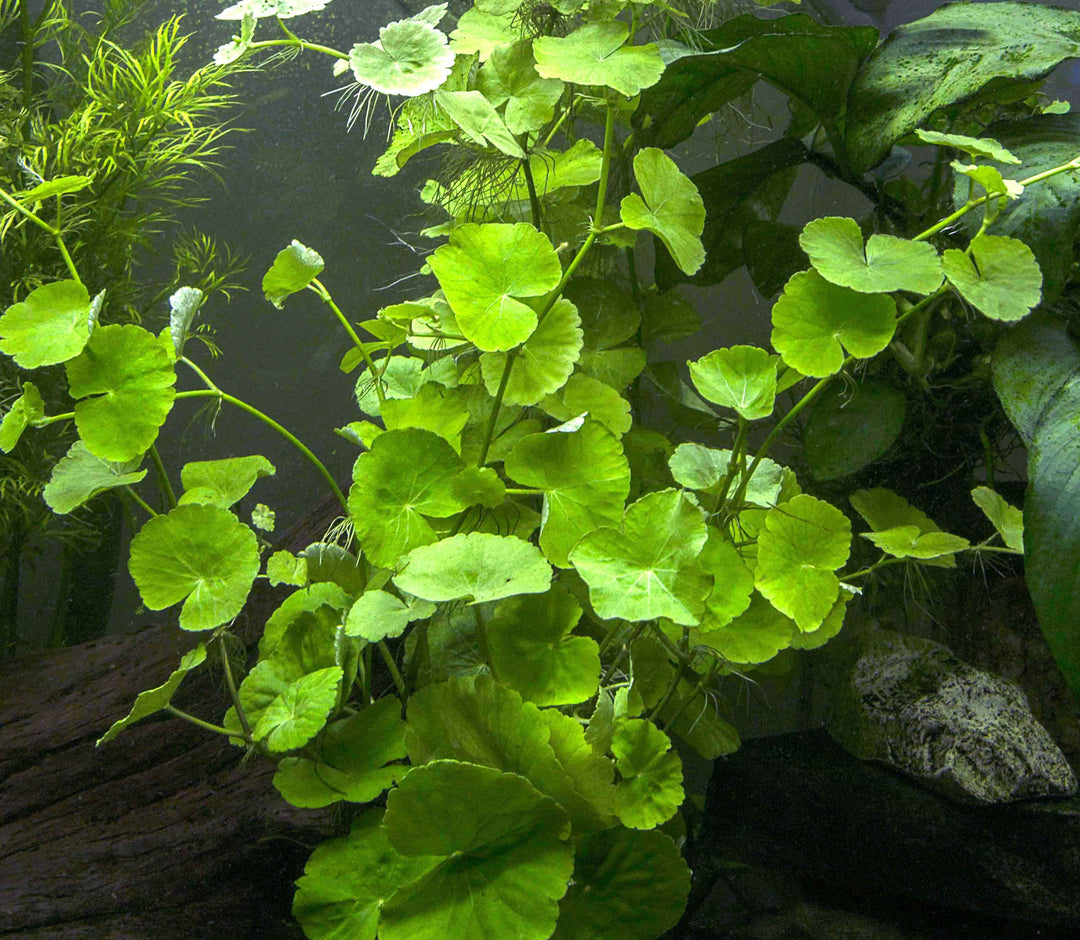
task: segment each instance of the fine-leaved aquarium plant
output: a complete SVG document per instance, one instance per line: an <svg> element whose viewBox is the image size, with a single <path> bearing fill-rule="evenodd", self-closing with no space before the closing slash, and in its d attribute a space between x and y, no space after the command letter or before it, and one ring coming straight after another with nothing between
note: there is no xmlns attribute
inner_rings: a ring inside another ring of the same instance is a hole
<svg viewBox="0 0 1080 940"><path fill-rule="evenodd" d="M190 340L202 295L194 286L173 294L170 326L156 334L135 323L101 325L77 267L36 287L0 317L0 349L24 370L63 365L72 407L51 414L29 381L0 427L7 450L25 430L73 423L79 437L54 470L43 497L61 515L108 488L124 493L148 518L131 543L129 570L147 609L172 609L199 640L165 684L145 692L100 741L163 709L276 763L275 788L296 807L344 806L342 830L311 853L292 909L309 938L656 937L677 924L690 890L681 749L713 760L740 745L720 706L720 682L834 638L878 572L952 568L961 556L1023 555L1041 623L1069 682L1080 688L1080 496L1076 387L1080 356L1053 304L1069 296L1080 211L1080 126L1037 85L1063 59L1080 56L1080 13L1021 3L952 4L880 41L875 29L823 26L802 13L705 18L711 5L663 0L479 0L446 31L446 4L430 6L341 51L297 35L297 17L324 9L329 0L243 0L218 14L237 30L216 56L222 65L288 52L329 56L354 122L390 107L393 135L374 172L389 178L425 150L442 156L421 196L434 213L422 293L377 310L335 297L317 245L287 244L262 277L266 301L286 312L293 294L313 292L349 340L340 371L354 374L358 419L337 431L357 448L349 487L343 489L298 435L217 383ZM248 523L232 507L275 468L263 454L187 463L173 479L152 446L173 408L189 401L239 408L300 450L340 504L342 523L299 553L262 549L271 512L261 505ZM977 442L984 480L970 494L988 520L979 541L948 532L896 490L874 485L823 498L892 452L906 423L933 424L933 403L969 395L986 409ZM712 283L744 264L771 305L771 348L718 347L683 365L661 361L663 345L700 327L680 282ZM790 126L777 141L689 178L669 151L759 80L790 96ZM777 217L804 162L870 198L867 216L781 225ZM258 577L293 589L266 623L254 665L241 676L227 652L229 629ZM225 716L187 716L170 703L184 676L218 654L233 704ZM1029 492L1022 512L995 491L995 455L1014 428L1030 449ZM930 171L897 177L881 167L911 146L932 154ZM86 183L62 176L43 181L56 214ZM777 459L776 446L799 429L803 476ZM21 200L19 212L50 231L45 212Z"/></svg>

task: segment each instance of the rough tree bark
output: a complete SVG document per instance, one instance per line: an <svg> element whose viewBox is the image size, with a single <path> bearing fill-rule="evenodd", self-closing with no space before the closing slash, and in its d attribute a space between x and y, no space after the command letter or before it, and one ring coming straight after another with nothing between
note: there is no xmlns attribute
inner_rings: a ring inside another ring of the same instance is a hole
<svg viewBox="0 0 1080 940"><path fill-rule="evenodd" d="M167 715L149 718L98 749L94 742L118 718L126 714L138 692L163 683L195 639L177 628L162 626L9 661L0 668L0 936L84 938L290 938L302 936L289 916L294 881L310 849L334 829L334 811L300 811L283 802L271 784L273 766L262 760L240 765L241 751L221 738ZM227 693L206 669L186 679L174 701L177 707L218 724L228 704ZM250 649L257 641L263 622L283 595L260 582L236 630ZM282 546L296 549L318 538L335 514L336 503L324 501L283 537Z"/></svg>

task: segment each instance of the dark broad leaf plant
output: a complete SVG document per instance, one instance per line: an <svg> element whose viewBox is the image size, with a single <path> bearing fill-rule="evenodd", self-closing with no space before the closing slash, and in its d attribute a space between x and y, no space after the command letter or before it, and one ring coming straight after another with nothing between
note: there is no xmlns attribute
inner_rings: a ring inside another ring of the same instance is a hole
<svg viewBox="0 0 1080 940"><path fill-rule="evenodd" d="M160 709L181 715L278 765L273 784L296 807L356 804L348 830L316 847L298 884L293 911L309 938L654 938L677 924L692 876L682 854L683 769L674 739L710 760L737 749L740 739L717 708L719 680L834 638L862 587L889 565L951 567L969 553L1026 554L1028 579L1046 637L1073 689L1080 689L1080 482L1077 472L1080 354L1054 304L1068 293L1080 213L1080 120L1038 93L1038 83L1063 59L1080 56L1080 12L1022 3L951 4L879 41L875 29L825 26L804 15L762 9L703 27L710 5L661 0L480 0L448 28L446 3L429 7L342 51L297 36L297 16L321 11L330 0L243 0L218 14L239 32L216 53L220 65L297 52L331 57L357 121L385 98L395 118L392 139L374 172L390 178L421 151L440 148L444 170L421 193L439 219L423 269L427 295L357 316L331 295L317 249L293 241L279 253L261 282L267 301L280 309L301 290L318 296L351 343L340 369L356 373L357 421L337 430L358 451L347 493L297 436L215 383L188 345L203 297L195 287L173 295L169 325L157 334L137 324L102 325L56 222L84 178L57 178L0 198L54 237L69 276L36 287L0 317L0 350L25 369L64 365L72 410L48 415L33 382L3 414L0 447L9 452L24 431L72 421L79 438L55 467L43 497L56 513L69 513L103 490L118 488L149 518L131 542L129 570L147 609L179 608L179 626L202 636L164 685L144 692L98 743ZM897 441L908 401L947 386L995 395L1031 453L1023 513L986 484L971 492L992 534L978 543L948 532L891 489L855 489L838 505L803 490L870 465ZM241 520L232 507L275 467L261 454L185 464L178 497L154 448L163 422L183 399L238 407L298 448L340 502L348 530L297 553L264 551L268 509ZM743 264L773 302L771 348L720 347L676 369L657 350L700 326L678 284L714 282ZM668 151L759 80L791 98L787 133L758 152L688 177ZM871 197L867 218L816 218L795 229L776 220L803 162ZM257 578L294 589L268 621L251 671L236 677L226 651L228 630ZM186 675L219 653L233 705L215 724L183 714L169 702ZM648 395L698 419L726 448L692 442L649 418ZM779 435L803 426L810 480L769 458ZM891 178L880 168L908 146L930 153L933 173ZM655 285L641 278L648 245L655 250ZM139 492L153 475L161 502Z"/></svg>

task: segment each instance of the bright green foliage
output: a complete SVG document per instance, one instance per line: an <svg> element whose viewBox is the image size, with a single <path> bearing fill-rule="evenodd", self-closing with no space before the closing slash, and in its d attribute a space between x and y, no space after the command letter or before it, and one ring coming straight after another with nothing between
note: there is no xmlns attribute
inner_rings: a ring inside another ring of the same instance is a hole
<svg viewBox="0 0 1080 940"><path fill-rule="evenodd" d="M437 864L423 880L403 887L383 905L379 936L388 940L443 936L496 936L543 940L553 932L560 899L573 868L573 847L564 841L570 829L565 813L553 800L540 794L524 778L492 768L441 759L412 770L388 798L383 824L390 846L405 856L440 856ZM465 792L471 797L465 804L460 797Z"/></svg>
<svg viewBox="0 0 1080 940"><path fill-rule="evenodd" d="M398 587L421 598L438 602L461 599L474 604L519 594L542 593L549 588L552 569L533 545L513 536L500 536L480 532L454 536L410 552L403 569L394 579Z"/></svg>
<svg viewBox="0 0 1080 940"><path fill-rule="evenodd" d="M167 681L162 685L138 694L130 712L127 716L113 723L103 736L96 743L96 747L111 740L127 727L148 716L164 709L170 702L173 695L188 672L200 665L207 657L204 643L199 643L194 649L185 654L177 668L171 673Z"/></svg>
<svg viewBox="0 0 1080 940"><path fill-rule="evenodd" d="M465 135L481 145L488 144L511 157L525 158L524 152L491 103L478 91L438 91L436 95L436 102Z"/></svg>
<svg viewBox="0 0 1080 940"><path fill-rule="evenodd" d="M1022 160L993 138L976 138L965 135L938 132L919 128L915 134L925 143L948 147L962 152L973 158L984 158L1001 163L1020 164Z"/></svg>
<svg viewBox="0 0 1080 940"><path fill-rule="evenodd" d="M458 388L446 388L434 382L429 382L420 387L410 398L388 398L378 410L388 431L409 428L417 428L433 432L446 440L455 450L460 452L462 432L469 421L470 416L465 390Z"/></svg>
<svg viewBox="0 0 1080 940"><path fill-rule="evenodd" d="M941 262L935 248L927 242L916 242L889 235L873 234L864 246L862 233L857 222L851 218L827 217L807 223L798 241L819 274L832 283L864 293L887 292L905 290L928 295L942 284Z"/></svg>
<svg viewBox="0 0 1080 940"><path fill-rule="evenodd" d="M399 558L419 546L437 541L436 532L426 517L445 518L467 507L452 491L451 480L465 466L448 442L431 432L417 429L403 429L385 432L373 442L370 451L357 459L353 469L353 483L349 495L349 508L357 536L367 558L377 566L395 568Z"/></svg>
<svg viewBox="0 0 1080 940"><path fill-rule="evenodd" d="M314 542L305 547L300 553L300 558L304 561L307 580L311 582L333 582L349 595L360 594L366 588L367 578L364 566L356 556L336 543Z"/></svg>
<svg viewBox="0 0 1080 940"><path fill-rule="evenodd" d="M629 35L629 25L620 21L609 21L582 26L566 37L541 37L534 41L536 71L541 77L559 79L581 85L607 86L631 98L658 81L664 69L664 63L655 45L625 45Z"/></svg>
<svg viewBox="0 0 1080 940"><path fill-rule="evenodd" d="M688 275L694 274L704 262L705 252L701 239L705 218L705 207L694 183L681 172L673 160L658 148L645 148L634 157L634 173L642 195L631 194L623 198L620 208L620 218L630 229L651 231L660 238L680 269Z"/></svg>
<svg viewBox="0 0 1080 940"><path fill-rule="evenodd" d="M17 365L25 369L33 369L46 365L62 363L77 356L87 343L90 334L91 302L87 290L81 283L67 280L43 285L32 291L24 300L9 307L0 318L0 351L12 357Z"/></svg>
<svg viewBox="0 0 1080 940"><path fill-rule="evenodd" d="M181 480L185 490L179 500L179 504L196 503L219 506L224 509L228 509L247 494L257 479L274 474L276 468L265 458L258 454L246 457L228 458L209 461L188 462L181 470Z"/></svg>
<svg viewBox="0 0 1080 940"><path fill-rule="evenodd" d="M924 532L916 525L895 527L863 534L871 541L887 554L901 558L932 559L952 555L969 547L969 542L964 538L943 532Z"/></svg>
<svg viewBox="0 0 1080 940"><path fill-rule="evenodd" d="M594 940L599 937L618 937L627 940L651 940L674 926L680 918L690 886L690 871L672 840L658 831L641 831L616 827L586 836L577 846L571 887L561 901L558 927L552 940ZM643 893L650 899L647 906L640 904Z"/></svg>
<svg viewBox="0 0 1080 940"><path fill-rule="evenodd" d="M532 334L514 354L514 362L504 394L504 401L508 404L531 406L563 387L573 371L582 347L582 333L576 307L569 301L561 298L548 312ZM508 353L490 352L481 356L481 368L486 388L492 396L497 392L506 363Z"/></svg>
<svg viewBox="0 0 1080 940"><path fill-rule="evenodd" d="M273 553L268 560L266 566L266 573L271 585L286 584L296 586L304 586L308 584L307 567L306 559L300 558L285 550L280 550Z"/></svg>
<svg viewBox="0 0 1080 940"><path fill-rule="evenodd" d="M266 297L277 309L282 309L285 301L289 296L306 288L324 269L324 261L318 253L294 239L289 246L278 253L272 266L263 277L262 289Z"/></svg>
<svg viewBox="0 0 1080 940"><path fill-rule="evenodd" d="M620 522L630 485L629 466L618 439L596 421L586 421L578 430L528 435L521 439L507 457L505 463L506 472L521 485L544 490L544 506L540 540L540 546L548 560L557 567L569 567L569 553L582 536L601 526Z"/></svg>
<svg viewBox="0 0 1080 940"><path fill-rule="evenodd" d="M756 588L780 611L795 620L801 630L806 633L819 627L838 597L839 581L834 572L847 561L850 548L850 522L839 510L829 504L808 495L799 495L769 510L758 539L758 557L754 575Z"/></svg>
<svg viewBox="0 0 1080 940"><path fill-rule="evenodd" d="M904 533L914 539L919 535L941 533L940 527L923 513L893 491L881 487L870 490L858 490L850 495L851 505L866 521L874 532L886 532L899 529L907 530L914 528L917 533ZM950 554L944 554L937 558L932 554L926 556L929 564L945 567L955 567L955 562ZM927 545L947 545L951 543L931 540Z"/></svg>
<svg viewBox="0 0 1080 940"><path fill-rule="evenodd" d="M493 106L497 108L505 105L504 116L506 127L512 135L518 136L539 130L553 118L555 106L563 94L564 84L557 79L541 78L535 70L531 41L521 41L496 47L477 77L479 89Z"/></svg>
<svg viewBox="0 0 1080 940"><path fill-rule="evenodd" d="M152 610L162 610L180 601L184 602L179 621L181 628L195 631L211 629L231 620L241 609L260 566L256 536L251 529L241 523L228 511L214 506L190 505L179 507L168 514L151 518L132 539L129 569L145 606Z"/></svg>
<svg viewBox="0 0 1080 940"><path fill-rule="evenodd" d="M535 297L547 293L558 284L562 271L559 260L547 237L526 223L512 224L463 225L454 229L448 244L437 249L428 262L436 275L464 335L479 348L486 351L508 350L528 339L538 323L537 312L517 298Z"/></svg>
<svg viewBox="0 0 1080 940"><path fill-rule="evenodd" d="M656 725L641 719L628 719L615 723L612 746L621 780L616 787L616 811L620 821L627 827L637 829L650 829L671 818L683 801L682 766L678 754L671 750L671 741Z"/></svg>
<svg viewBox="0 0 1080 940"><path fill-rule="evenodd" d="M718 529L710 526L706 544L699 558L699 563L704 570L713 577L713 586L705 601L705 611L699 628L701 632L713 631L725 626L746 610L749 605L754 586L754 577L732 543L723 538ZM725 654L728 659L734 658Z"/></svg>
<svg viewBox="0 0 1080 940"><path fill-rule="evenodd" d="M594 530L584 537L570 553L569 559L589 586L590 601L598 614L604 618L620 617L633 621L666 617L680 624L697 624L710 588L709 579L695 563L708 537L701 509L678 490L665 490L646 495L626 509L620 528L605 526Z"/></svg>
<svg viewBox="0 0 1080 940"><path fill-rule="evenodd" d="M632 425L629 402L610 386L585 374L575 372L558 392L543 399L539 405L546 413L560 421L568 422L586 414L620 437L628 431Z"/></svg>
<svg viewBox="0 0 1080 940"><path fill-rule="evenodd" d="M307 13L324 9L331 0L241 0L216 15L216 19L229 20L241 20L250 16L257 19L275 16L282 19L287 19Z"/></svg>
<svg viewBox="0 0 1080 940"><path fill-rule="evenodd" d="M713 403L736 410L744 419L753 420L768 417L773 411L776 392L776 374L779 357L770 355L764 350L750 346L736 346L726 349L717 349L695 362L688 363L692 380L699 393Z"/></svg>
<svg viewBox="0 0 1080 940"><path fill-rule="evenodd" d="M23 382L22 393L3 415L0 425L0 452L9 453L13 450L26 428L44 416L44 405L40 392L32 382Z"/></svg>
<svg viewBox="0 0 1080 940"><path fill-rule="evenodd" d="M1024 527L1023 514L1021 510L1008 504L998 493L986 486L979 486L972 490L972 498L993 525L1007 547L1020 552L1024 550Z"/></svg>
<svg viewBox="0 0 1080 940"><path fill-rule="evenodd" d="M263 741L271 751L284 752L301 747L309 741L321 730L336 702L343 671L336 665L303 676L291 684L264 709L252 731L253 740Z"/></svg>
<svg viewBox="0 0 1080 940"><path fill-rule="evenodd" d="M49 507L58 514L67 514L84 504L97 494L116 487L134 485L146 476L147 470L137 470L138 460L126 463L109 463L91 453L81 441L76 441L65 456L54 467L52 475L42 494Z"/></svg>
<svg viewBox="0 0 1080 940"><path fill-rule="evenodd" d="M597 692L601 665L596 642L590 638L570 635L581 614L581 607L565 588L555 584L546 594L515 597L501 602L487 625L487 641L493 673L497 679L519 692L524 700L543 706L573 704L587 700Z"/></svg>
<svg viewBox="0 0 1080 940"><path fill-rule="evenodd" d="M1042 276L1032 251L1022 241L1006 236L981 235L971 241L970 256L956 249L946 249L943 259L944 270L949 282L964 298L991 319L1010 322L1024 318L1041 299Z"/></svg>
<svg viewBox="0 0 1080 940"><path fill-rule="evenodd" d="M173 404L176 378L173 366L164 348L154 335L135 325L112 325L95 329L83 352L66 363L69 394L78 401L75 407L75 422L81 438L91 452L105 460L121 462L139 458L153 443Z"/></svg>
<svg viewBox="0 0 1080 940"><path fill-rule="evenodd" d="M787 364L809 376L822 377L834 374L842 367L845 352L860 358L872 357L887 346L895 331L895 302L885 294L866 294L833 284L812 269L792 276L772 310L772 343Z"/></svg>
<svg viewBox="0 0 1080 940"><path fill-rule="evenodd" d="M344 626L344 633L349 636L358 636L369 642L377 642L389 637L399 637L411 621L432 615L434 606L422 601L407 602L383 590L375 589L363 593L350 607Z"/></svg>
<svg viewBox="0 0 1080 940"><path fill-rule="evenodd" d="M354 44L349 53L349 65L357 81L383 94L413 96L424 94L440 87L449 75L454 62L454 52L449 48L446 35L429 24L412 19L395 22L381 28L379 42Z"/></svg>
<svg viewBox="0 0 1080 940"><path fill-rule="evenodd" d="M499 11L487 9L487 5L482 3L463 13L458 22L457 27L450 35L450 47L455 53L466 55L477 52L481 62L486 61L495 49L520 39L520 30L514 26L513 10Z"/></svg>
<svg viewBox="0 0 1080 940"><path fill-rule="evenodd" d="M306 757L287 757L280 762L273 783L287 801L302 808L319 808L343 800L364 804L376 798L395 781L395 776L405 772L401 766L388 763L405 757L405 725L401 718L399 699L388 695L352 716L330 724L323 733L317 762Z"/></svg>
<svg viewBox="0 0 1080 940"><path fill-rule="evenodd" d="M715 628L710 618L706 618L700 627L691 633L695 643L715 650L728 662L750 664L767 662L780 651L788 647L799 631L795 623L760 595L755 594L740 614L724 623L717 623Z"/></svg>

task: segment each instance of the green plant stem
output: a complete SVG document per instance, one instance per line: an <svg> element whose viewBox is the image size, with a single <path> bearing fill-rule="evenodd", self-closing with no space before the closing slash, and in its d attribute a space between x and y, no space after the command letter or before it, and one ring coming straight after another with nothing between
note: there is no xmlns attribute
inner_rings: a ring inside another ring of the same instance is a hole
<svg viewBox="0 0 1080 940"><path fill-rule="evenodd" d="M228 691L239 722L247 739L252 740L252 732L245 712L242 706L232 672L223 632L218 634L218 638L221 661Z"/></svg>
<svg viewBox="0 0 1080 940"><path fill-rule="evenodd" d="M284 427L262 412L242 400L215 388L189 391L177 393L176 400L213 397L229 403L255 417L270 427L302 453L324 478L343 509L348 513L348 502L333 477L323 464L308 447Z"/></svg>
<svg viewBox="0 0 1080 940"><path fill-rule="evenodd" d="M680 659L674 675L663 695L650 712L647 719L655 722L674 694L687 669L687 663Z"/></svg>
<svg viewBox="0 0 1080 940"><path fill-rule="evenodd" d="M371 677L372 673L372 662L373 656L372 651L373 647L369 645L364 648L362 655L362 679L361 686L362 702L365 707L371 703L372 687Z"/></svg>
<svg viewBox="0 0 1080 940"><path fill-rule="evenodd" d="M393 657L384 641L379 641L377 646L382 657L390 673L399 695L403 700L407 697L405 682L395 662Z"/></svg>
<svg viewBox="0 0 1080 940"><path fill-rule="evenodd" d="M151 445L148 451L152 462L162 495L170 510L177 506L177 499L162 460L155 443Z"/></svg>
<svg viewBox="0 0 1080 940"><path fill-rule="evenodd" d="M490 447L493 441L499 413L508 383L512 367L516 357L516 350L510 350L507 354L497 391L494 397L491 413L486 427L484 440L478 457L477 466L482 468L485 464Z"/></svg>
<svg viewBox="0 0 1080 940"><path fill-rule="evenodd" d="M230 730L224 727L207 722L183 711L168 703L164 709L176 717L183 719L204 729L215 733L225 735L234 738L239 737L243 737L247 744L254 744L253 739L248 735L239 734L236 730Z"/></svg>
<svg viewBox="0 0 1080 940"><path fill-rule="evenodd" d="M707 687L719 667L720 660L714 657L707 672L695 686L689 695L681 702L679 706L665 722L662 728L666 733L686 709Z"/></svg>
<svg viewBox="0 0 1080 940"><path fill-rule="evenodd" d="M377 370L376 365L359 337L340 309L333 300L327 289L315 278L308 287L328 305L339 321L360 353L372 376L375 386L376 394L381 407L386 402L385 395L380 374Z"/></svg>
<svg viewBox="0 0 1080 940"><path fill-rule="evenodd" d="M740 465L739 455L744 452L749 429L749 424L743 416L738 415L738 430L734 441L727 471L720 489L717 494L714 505L714 512L718 511L723 505L728 492Z"/></svg>
<svg viewBox="0 0 1080 940"><path fill-rule="evenodd" d="M615 658L606 668L600 683L600 688L606 688L615 672L620 668L622 663L629 654L632 643L638 638L646 626L646 622L642 621L636 624L628 639L621 645L618 653ZM612 638L617 635L619 629L612 629L604 640L599 652L601 656L610 644Z"/></svg>
<svg viewBox="0 0 1080 940"><path fill-rule="evenodd" d="M0 188L0 197L25 217L37 225L54 238L67 268L73 279L79 284L83 284L59 229L46 222L30 210L20 204L4 190Z"/></svg>
<svg viewBox="0 0 1080 940"><path fill-rule="evenodd" d="M490 656L487 638L486 626L478 605L474 605L473 607L477 638L480 652L483 662L490 667Z"/></svg>
<svg viewBox="0 0 1080 940"><path fill-rule="evenodd" d="M139 496L137 492L129 485L125 485L124 489L129 497L141 507L149 516L154 517L160 514L155 510Z"/></svg>
<svg viewBox="0 0 1080 940"><path fill-rule="evenodd" d="M841 581L849 581L856 578L860 578L868 576L881 568L912 560L907 558L900 558L889 556L884 556L873 564L850 574L839 576Z"/></svg>
<svg viewBox="0 0 1080 940"><path fill-rule="evenodd" d="M526 157L521 161L529 195L530 207L533 223L537 229L541 229L542 225L542 219L541 210L534 179L531 168L530 155L526 150Z"/></svg>
<svg viewBox="0 0 1080 940"><path fill-rule="evenodd" d="M541 496L545 495L546 491L540 489L507 487L505 490L506 495L513 496Z"/></svg>
<svg viewBox="0 0 1080 940"><path fill-rule="evenodd" d="M348 60L348 54L324 45L309 42L301 39L290 33L291 38L275 40L263 40L250 43L247 49L251 51L264 48L286 46L328 55L339 59Z"/></svg>

